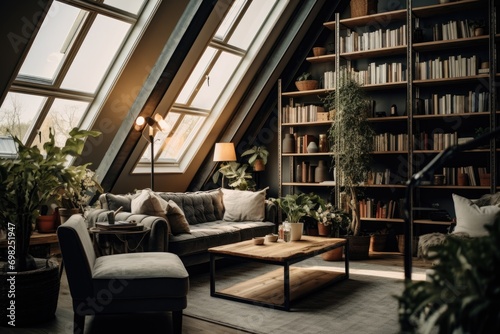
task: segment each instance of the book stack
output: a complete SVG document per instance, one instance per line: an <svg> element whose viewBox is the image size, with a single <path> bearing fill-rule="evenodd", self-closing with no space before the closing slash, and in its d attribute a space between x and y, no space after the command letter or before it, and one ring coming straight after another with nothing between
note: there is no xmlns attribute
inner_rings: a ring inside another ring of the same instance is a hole
<svg viewBox="0 0 500 334"><path fill-rule="evenodd" d="M143 229L143 225L139 225L134 221L115 221L114 225L107 222L98 222L96 223L96 227L102 230L126 230L130 231L131 230L135 231Z"/></svg>

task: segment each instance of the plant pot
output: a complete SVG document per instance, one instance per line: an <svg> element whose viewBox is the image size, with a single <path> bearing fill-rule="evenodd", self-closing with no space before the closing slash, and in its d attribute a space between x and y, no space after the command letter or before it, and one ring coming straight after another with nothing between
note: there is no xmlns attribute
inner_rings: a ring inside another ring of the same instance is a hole
<svg viewBox="0 0 500 334"><path fill-rule="evenodd" d="M318 234L321 236L330 236L332 231L332 225L325 225L321 223L318 222Z"/></svg>
<svg viewBox="0 0 500 334"><path fill-rule="evenodd" d="M326 261L339 261L343 260L343 247L339 247L329 251L325 252L321 254L322 259Z"/></svg>
<svg viewBox="0 0 500 334"><path fill-rule="evenodd" d="M474 36L480 36L484 35L484 28L482 27L478 27L474 29Z"/></svg>
<svg viewBox="0 0 500 334"><path fill-rule="evenodd" d="M388 235L386 234L375 234L370 236L370 244L369 251L377 252L381 252L385 250L385 248L387 240Z"/></svg>
<svg viewBox="0 0 500 334"><path fill-rule="evenodd" d="M15 327L35 325L53 319L56 311L60 287L59 272L59 267L56 261L48 261L44 259L35 259L37 268L38 269L14 273L7 273L0 269L0 293L2 297L0 300L0 314L1 318L0 325L12 326L7 323L12 320L8 316L12 313L9 309L11 299L15 301ZM13 299L7 298L9 289L11 288L11 281L6 280L12 277L15 279L15 296Z"/></svg>
<svg viewBox="0 0 500 334"><path fill-rule="evenodd" d="M79 214L80 212L78 208L58 208L59 215L60 219L60 224L64 224L73 214Z"/></svg>
<svg viewBox="0 0 500 334"><path fill-rule="evenodd" d="M326 48L322 47L315 47L311 50L313 51L313 55L316 57L321 56L326 54Z"/></svg>
<svg viewBox="0 0 500 334"><path fill-rule="evenodd" d="M265 169L265 165L262 159L256 159L254 162L253 166L253 170L256 171L264 171Z"/></svg>
<svg viewBox="0 0 500 334"><path fill-rule="evenodd" d="M297 241L301 239L303 233L304 223L300 223L302 222L298 223L288 223L289 225L291 237L290 236L291 241Z"/></svg>
<svg viewBox="0 0 500 334"><path fill-rule="evenodd" d="M301 91L309 90L313 90L318 88L318 81L316 80L304 80L300 81L296 81L295 84L298 90Z"/></svg>
<svg viewBox="0 0 500 334"><path fill-rule="evenodd" d="M370 236L344 236L349 242L349 260L361 260L368 259L369 257Z"/></svg>
<svg viewBox="0 0 500 334"><path fill-rule="evenodd" d="M36 228L39 233L54 233L56 229L56 224L54 215L41 215L36 218Z"/></svg>
<svg viewBox="0 0 500 334"><path fill-rule="evenodd" d="M396 236L398 241L398 249L400 253L404 253L405 247L405 239L403 234ZM412 245L412 256L417 256L418 244L419 238L414 236L413 238Z"/></svg>

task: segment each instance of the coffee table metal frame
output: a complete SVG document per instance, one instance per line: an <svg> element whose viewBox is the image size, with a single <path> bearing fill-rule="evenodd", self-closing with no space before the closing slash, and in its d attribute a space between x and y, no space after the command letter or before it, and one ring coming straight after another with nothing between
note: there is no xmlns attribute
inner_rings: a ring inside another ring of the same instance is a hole
<svg viewBox="0 0 500 334"><path fill-rule="evenodd" d="M343 275L337 276L326 284L321 285L310 291L311 292L332 284L349 278L349 243L347 238L334 244L329 245L314 252L295 256L282 260L271 260L260 258L245 256L245 254L224 254L215 252L209 248L210 260L210 296L256 305L282 310L290 311L291 307L290 288L290 266L293 264L315 256L333 249L344 246L344 255L345 270ZM216 291L215 277L216 271L216 267L215 262L216 258L222 258L233 259L283 266L284 291L284 302L281 306L280 304L268 303L261 301L237 296L232 294L228 294ZM287 243L283 243L283 247L287 247Z"/></svg>

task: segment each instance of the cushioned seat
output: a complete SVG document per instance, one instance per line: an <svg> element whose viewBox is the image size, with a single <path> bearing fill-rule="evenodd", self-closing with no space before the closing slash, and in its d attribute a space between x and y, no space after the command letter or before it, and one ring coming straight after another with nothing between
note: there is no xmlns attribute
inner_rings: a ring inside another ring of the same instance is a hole
<svg viewBox="0 0 500 334"><path fill-rule="evenodd" d="M83 217L74 214L65 224L60 226L57 231L63 259L66 266L66 271L71 294L73 300L74 320L74 333L84 333L84 316L97 314L118 313L154 312L173 311L173 328L175 333L182 333L182 311L187 305L187 295L189 287L189 276L180 258L175 254L163 252L155 252L109 255L97 258L88 232Z"/></svg>

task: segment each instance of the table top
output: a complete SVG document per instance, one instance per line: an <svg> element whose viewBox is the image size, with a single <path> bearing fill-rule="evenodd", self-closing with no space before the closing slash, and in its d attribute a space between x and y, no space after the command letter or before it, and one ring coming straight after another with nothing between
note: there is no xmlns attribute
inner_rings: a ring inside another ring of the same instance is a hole
<svg viewBox="0 0 500 334"><path fill-rule="evenodd" d="M95 227L88 228L90 233L101 234L112 234L117 235L117 234L121 235L130 234L142 234L150 232L151 229L149 227L143 226L143 229L102 229Z"/></svg>
<svg viewBox="0 0 500 334"><path fill-rule="evenodd" d="M231 244L213 247L208 249L210 253L234 256L245 258L256 259L270 261L283 262L291 260L295 258L313 256L328 248L340 247L346 244L348 240L341 238L332 238L308 236L302 236L300 240L296 241L286 242L279 240L276 242L266 242L262 245L254 245L253 240L249 240Z"/></svg>

